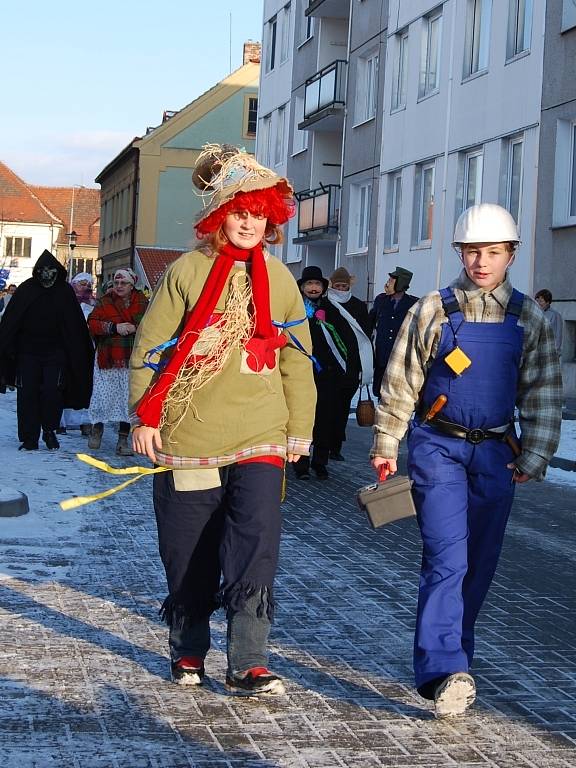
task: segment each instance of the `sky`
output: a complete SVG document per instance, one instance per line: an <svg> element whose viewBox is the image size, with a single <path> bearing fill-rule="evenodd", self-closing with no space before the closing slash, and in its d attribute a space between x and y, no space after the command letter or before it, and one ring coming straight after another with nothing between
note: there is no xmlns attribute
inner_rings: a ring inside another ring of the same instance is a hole
<svg viewBox="0 0 576 768"><path fill-rule="evenodd" d="M242 47L245 40L261 40L263 0L101 0L96 4L67 0L2 2L3 113L0 122L0 159L27 183L50 186L95 185L94 178L134 137L144 135L147 127L160 124L164 110L179 110L225 77L230 72L230 50L232 70L242 65Z"/></svg>

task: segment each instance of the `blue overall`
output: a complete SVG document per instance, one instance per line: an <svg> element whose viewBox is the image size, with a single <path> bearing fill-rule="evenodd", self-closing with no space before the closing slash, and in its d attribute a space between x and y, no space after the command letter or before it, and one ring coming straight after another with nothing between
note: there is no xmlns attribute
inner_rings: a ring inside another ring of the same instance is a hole
<svg viewBox="0 0 576 768"><path fill-rule="evenodd" d="M513 471L506 467L514 458L511 448L499 439L486 439L478 444L447 435L417 417L412 422L408 439L410 476L413 482L413 493L423 544L423 550L414 649L415 685L428 697L426 684L455 672L468 670L473 658L475 622L495 572L514 495ZM447 396L447 402L439 417L471 429L490 430L513 422L513 418L523 340L523 328L517 324L524 295L513 290L503 323L466 322L452 290L448 288L440 292L448 322L443 325L437 355L428 372L421 399L424 413L441 393ZM443 360L458 345L473 362L459 377Z"/></svg>

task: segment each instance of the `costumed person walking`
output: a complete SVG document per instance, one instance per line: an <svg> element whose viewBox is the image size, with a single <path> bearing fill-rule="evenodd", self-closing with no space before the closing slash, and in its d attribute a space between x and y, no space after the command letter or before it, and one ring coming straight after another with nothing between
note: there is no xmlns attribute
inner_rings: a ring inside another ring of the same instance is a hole
<svg viewBox="0 0 576 768"><path fill-rule="evenodd" d="M458 249L464 269L451 286L427 295L409 310L385 372L376 418L372 465L394 474L399 443L416 404L416 414L409 425L408 466L423 544L423 550L414 649L415 682L421 696L434 700L437 717L461 714L475 700L475 682L469 671L473 661L475 623L496 569L516 484L542 478L560 440L562 383L552 330L535 301L513 289L507 274L519 242L516 224L508 211L494 204L480 204L467 209L457 221L453 245ZM520 439L514 433L514 406L519 409ZM445 402L436 416L429 416Z"/></svg>
<svg viewBox="0 0 576 768"><path fill-rule="evenodd" d="M339 434L336 434L330 450L330 460L344 461L341 452L342 444L346 439L346 428L349 416L351 401L359 386L367 386L372 380L374 364L374 354L370 338L371 330L368 312L365 302L352 295L351 289L353 278L345 268L339 266L330 277L330 286L326 293L326 298L338 311L344 321L341 326L343 340L348 352L346 376L339 390L340 402L336 404L333 416L338 423Z"/></svg>
<svg viewBox="0 0 576 768"><path fill-rule="evenodd" d="M88 319L88 327L95 341L97 350L94 371L94 387L89 409L91 431L87 446L94 451L100 448L105 422L119 422L116 454L130 457L133 453L128 441L130 427L128 403L129 397L129 363L137 328L146 310L148 302L143 293L136 288L137 276L130 268L117 269L114 275L113 287L98 300Z"/></svg>
<svg viewBox="0 0 576 768"><path fill-rule="evenodd" d="M417 302L419 298L405 293L409 288L413 273L407 269L397 266L395 270L389 274L389 278L384 287L384 292L376 296L369 314L371 333L375 331L375 361L373 384L373 393L378 398L380 394L381 382L399 331L409 309Z"/></svg>
<svg viewBox="0 0 576 768"><path fill-rule="evenodd" d="M359 369L354 355L349 353L344 337L350 342L352 331L335 305L325 297L329 283L318 266L309 266L304 269L301 277L297 282L302 293L312 341L312 351L315 362L314 379L317 394L314 420L312 457L302 456L294 466L295 475L300 479L310 478L310 467L321 481L329 479L328 464L331 451L342 444L342 413L347 392L358 387Z"/></svg>
<svg viewBox="0 0 576 768"><path fill-rule="evenodd" d="M83 313L85 321L91 313L96 303L93 293L93 278L91 274L86 272L80 272L75 275L70 282ZM91 428L90 421L90 417L88 409L77 410L69 409L64 409L61 423L61 427L65 430L68 428L80 428L81 432L84 437L89 436Z"/></svg>
<svg viewBox="0 0 576 768"><path fill-rule="evenodd" d="M38 259L33 269L33 276L20 285L6 308L0 327L0 379L3 385L16 385L18 428L21 450L37 450L40 432L48 450L57 450L60 446L55 433L61 421L63 408L83 409L88 406L92 389L93 347L83 315L73 290L66 281L66 270L49 251L45 250Z"/></svg>
<svg viewBox="0 0 576 768"><path fill-rule="evenodd" d="M157 464L172 469L154 476L154 501L161 557L165 568L169 593L160 612L168 625L172 680L183 685L202 684L210 641L210 615L220 605L227 609L227 688L236 695L283 694L283 681L268 669L267 646L274 609L273 585L277 567L281 521L280 506L285 463L309 452L315 397L311 363L301 348L311 349L302 297L288 269L265 248L282 241L279 227L294 213L293 191L287 180L258 164L249 154L228 145L207 145L198 159L193 179L207 203L195 226L200 242L198 249L183 255L169 267L155 292L138 334L131 362L131 401L134 411L133 447ZM155 351L162 355L156 374L148 367ZM174 336L177 344L165 344Z"/></svg>

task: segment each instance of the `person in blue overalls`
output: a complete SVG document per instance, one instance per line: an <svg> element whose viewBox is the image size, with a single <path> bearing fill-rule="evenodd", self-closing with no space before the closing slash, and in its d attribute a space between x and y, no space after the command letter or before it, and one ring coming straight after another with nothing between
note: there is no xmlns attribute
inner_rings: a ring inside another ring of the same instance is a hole
<svg viewBox="0 0 576 768"><path fill-rule="evenodd" d="M409 420L408 467L423 545L414 649L415 683L421 696L434 700L437 717L461 714L475 701L475 682L469 672L474 654L474 626L497 566L516 483L541 479L558 445L561 424L562 382L552 331L540 307L532 299L513 289L507 274L519 242L517 227L509 212L494 204L480 204L467 209L457 221L453 243L465 268L449 287L429 294L411 308L400 331L383 380L376 416L374 444L371 453L373 466L386 474L395 472L398 446ZM520 438L514 432L514 406L519 410Z"/></svg>

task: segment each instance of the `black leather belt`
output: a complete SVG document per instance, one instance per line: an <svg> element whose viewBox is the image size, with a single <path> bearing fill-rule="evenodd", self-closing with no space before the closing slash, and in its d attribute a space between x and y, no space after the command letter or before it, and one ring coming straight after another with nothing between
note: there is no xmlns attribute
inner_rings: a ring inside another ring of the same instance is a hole
<svg viewBox="0 0 576 768"><path fill-rule="evenodd" d="M443 433L449 436L465 440L473 445L477 445L488 439L494 439L503 440L509 429L509 424L489 430L485 430L477 428L467 429L461 425L436 417L427 421L426 423Z"/></svg>

